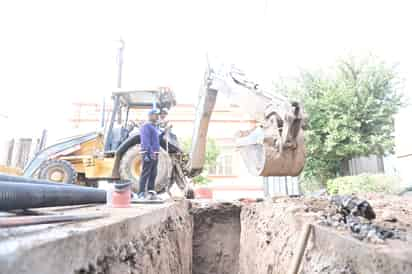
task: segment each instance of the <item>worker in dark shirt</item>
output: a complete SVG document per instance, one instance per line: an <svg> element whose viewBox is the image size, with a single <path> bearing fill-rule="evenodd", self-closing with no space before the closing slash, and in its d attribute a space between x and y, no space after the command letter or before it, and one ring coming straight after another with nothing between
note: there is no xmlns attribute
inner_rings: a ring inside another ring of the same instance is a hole
<svg viewBox="0 0 412 274"><path fill-rule="evenodd" d="M158 126L161 132L164 132L171 127L167 118L168 114L168 109L164 108L160 110L159 120L158 122Z"/></svg>
<svg viewBox="0 0 412 274"><path fill-rule="evenodd" d="M140 129L141 146L141 150L143 162L143 166L140 179L139 187L139 193L138 197L141 199L145 199L145 194L146 186L151 199L156 198L155 185L155 181L157 174L157 169L159 153L160 149L159 138L159 132L157 127L157 123L159 118L159 112L156 108L149 111L148 117L148 121Z"/></svg>

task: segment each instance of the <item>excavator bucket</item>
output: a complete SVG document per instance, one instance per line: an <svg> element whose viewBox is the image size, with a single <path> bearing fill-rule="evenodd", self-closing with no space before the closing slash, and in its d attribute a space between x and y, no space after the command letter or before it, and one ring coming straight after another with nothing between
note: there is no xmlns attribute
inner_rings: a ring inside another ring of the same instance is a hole
<svg viewBox="0 0 412 274"><path fill-rule="evenodd" d="M305 160L305 151L303 139L303 134L300 134L297 139L297 145L295 149L285 149L281 152L275 147L268 144L258 144L239 147L239 150L245 165L250 173L257 176L298 176L301 172L304 166Z"/></svg>
<svg viewBox="0 0 412 274"><path fill-rule="evenodd" d="M240 153L249 172L254 175L261 176L296 176L300 174L303 169L305 161L305 151L303 131L304 115L302 108L297 102L291 103L286 101L281 104L269 104L264 113L264 120L262 124L251 130L239 133L237 143Z"/></svg>
<svg viewBox="0 0 412 274"><path fill-rule="evenodd" d="M302 106L296 102L291 102L282 96L266 92L260 89L257 84L248 80L243 73L232 66L228 67L222 66L213 68L209 65L205 75L204 82L200 91L194 128L190 158L187 168L189 175L194 176L200 173L204 165L206 140L209 122L214 108L218 93L225 95L233 104L237 105L257 121L257 126L251 130L239 131L236 141L236 145L249 172L257 176L298 176L303 169L305 161L305 152L303 130L303 125L305 117Z"/></svg>

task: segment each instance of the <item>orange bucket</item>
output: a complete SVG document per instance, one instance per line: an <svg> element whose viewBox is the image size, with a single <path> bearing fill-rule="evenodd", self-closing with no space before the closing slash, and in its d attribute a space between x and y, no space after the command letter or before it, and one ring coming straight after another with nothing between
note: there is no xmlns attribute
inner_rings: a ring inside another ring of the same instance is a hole
<svg viewBox="0 0 412 274"><path fill-rule="evenodd" d="M129 183L125 183L121 184L115 184L114 186L114 190L112 196L112 207L117 208L123 208L130 207L131 201L131 184Z"/></svg>
<svg viewBox="0 0 412 274"><path fill-rule="evenodd" d="M210 188L206 187L199 187L195 189L195 198L213 199L213 192Z"/></svg>

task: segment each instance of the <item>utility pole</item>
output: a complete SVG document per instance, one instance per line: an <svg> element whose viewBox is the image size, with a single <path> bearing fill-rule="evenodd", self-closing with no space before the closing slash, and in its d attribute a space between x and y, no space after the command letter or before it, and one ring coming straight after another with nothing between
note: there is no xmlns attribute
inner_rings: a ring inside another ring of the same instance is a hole
<svg viewBox="0 0 412 274"><path fill-rule="evenodd" d="M117 85L117 88L121 88L122 86L122 74L123 58L123 54L125 46L125 43L123 39L121 37L118 41L119 44L118 49L117 61L118 65Z"/></svg>

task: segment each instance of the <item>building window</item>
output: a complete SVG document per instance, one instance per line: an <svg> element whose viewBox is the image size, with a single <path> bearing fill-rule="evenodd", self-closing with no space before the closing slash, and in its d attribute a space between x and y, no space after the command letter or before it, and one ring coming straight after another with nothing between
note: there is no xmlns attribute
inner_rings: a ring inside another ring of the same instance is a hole
<svg viewBox="0 0 412 274"><path fill-rule="evenodd" d="M233 175L232 162L232 155L226 154L225 155L221 155L217 158L216 163L214 166L209 167L208 171L210 176L231 176Z"/></svg>

